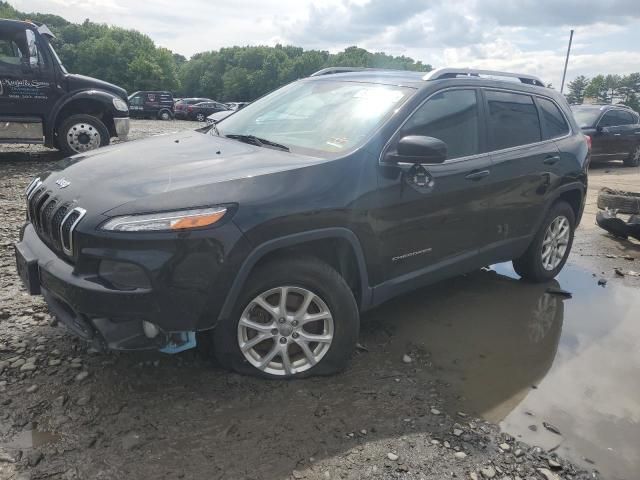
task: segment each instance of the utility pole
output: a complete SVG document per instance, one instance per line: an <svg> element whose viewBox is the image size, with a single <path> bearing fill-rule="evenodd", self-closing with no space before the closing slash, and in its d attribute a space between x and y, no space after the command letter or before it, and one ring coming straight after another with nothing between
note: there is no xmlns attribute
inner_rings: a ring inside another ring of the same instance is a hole
<svg viewBox="0 0 640 480"><path fill-rule="evenodd" d="M566 57L564 67L560 92L562 95L564 86L567 68L572 42L574 32L573 28L570 32L570 36Z"/></svg>

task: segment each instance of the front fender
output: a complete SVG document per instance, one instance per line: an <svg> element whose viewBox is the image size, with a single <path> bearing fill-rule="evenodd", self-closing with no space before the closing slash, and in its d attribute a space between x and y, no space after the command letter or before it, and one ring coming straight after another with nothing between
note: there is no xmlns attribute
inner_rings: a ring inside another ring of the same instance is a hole
<svg viewBox="0 0 640 480"><path fill-rule="evenodd" d="M52 143L54 132L60 113L65 107L76 101L83 100L90 100L100 103L103 109L103 113L106 113L113 117L128 117L130 113L117 110L114 106L113 99L121 99L121 97L106 91L97 89L87 89L72 92L60 98L51 111L48 117L45 128L45 135L48 143Z"/></svg>

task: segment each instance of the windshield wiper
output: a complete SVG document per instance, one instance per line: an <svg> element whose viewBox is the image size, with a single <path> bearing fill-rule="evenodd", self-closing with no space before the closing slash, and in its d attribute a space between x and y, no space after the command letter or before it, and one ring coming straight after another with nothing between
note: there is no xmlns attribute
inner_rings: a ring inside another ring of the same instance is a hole
<svg viewBox="0 0 640 480"><path fill-rule="evenodd" d="M284 145L262 138L257 137L253 135L235 134L226 134L225 137L238 140L247 143L260 147L264 147L265 146L275 148L284 151L289 152L290 148Z"/></svg>

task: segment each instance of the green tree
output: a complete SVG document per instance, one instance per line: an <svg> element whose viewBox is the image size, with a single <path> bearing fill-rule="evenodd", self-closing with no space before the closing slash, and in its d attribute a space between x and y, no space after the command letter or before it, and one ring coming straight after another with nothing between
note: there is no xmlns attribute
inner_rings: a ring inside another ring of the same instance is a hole
<svg viewBox="0 0 640 480"><path fill-rule="evenodd" d="M589 79L583 75L580 75L572 81L568 83L568 91L567 100L572 104L582 104L585 94L585 90L589 83Z"/></svg>

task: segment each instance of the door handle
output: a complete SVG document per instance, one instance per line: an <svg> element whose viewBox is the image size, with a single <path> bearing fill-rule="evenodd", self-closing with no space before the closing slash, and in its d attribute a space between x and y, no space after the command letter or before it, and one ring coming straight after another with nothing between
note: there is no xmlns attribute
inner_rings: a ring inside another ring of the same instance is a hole
<svg viewBox="0 0 640 480"><path fill-rule="evenodd" d="M465 179L477 181L491 174L489 170L482 170L480 171L474 171L465 176Z"/></svg>
<svg viewBox="0 0 640 480"><path fill-rule="evenodd" d="M612 135L617 136L621 136L621 133L615 133Z"/></svg>
<svg viewBox="0 0 640 480"><path fill-rule="evenodd" d="M556 163L560 160L560 156L558 155L548 155L543 162L544 164L548 165L552 165Z"/></svg>

